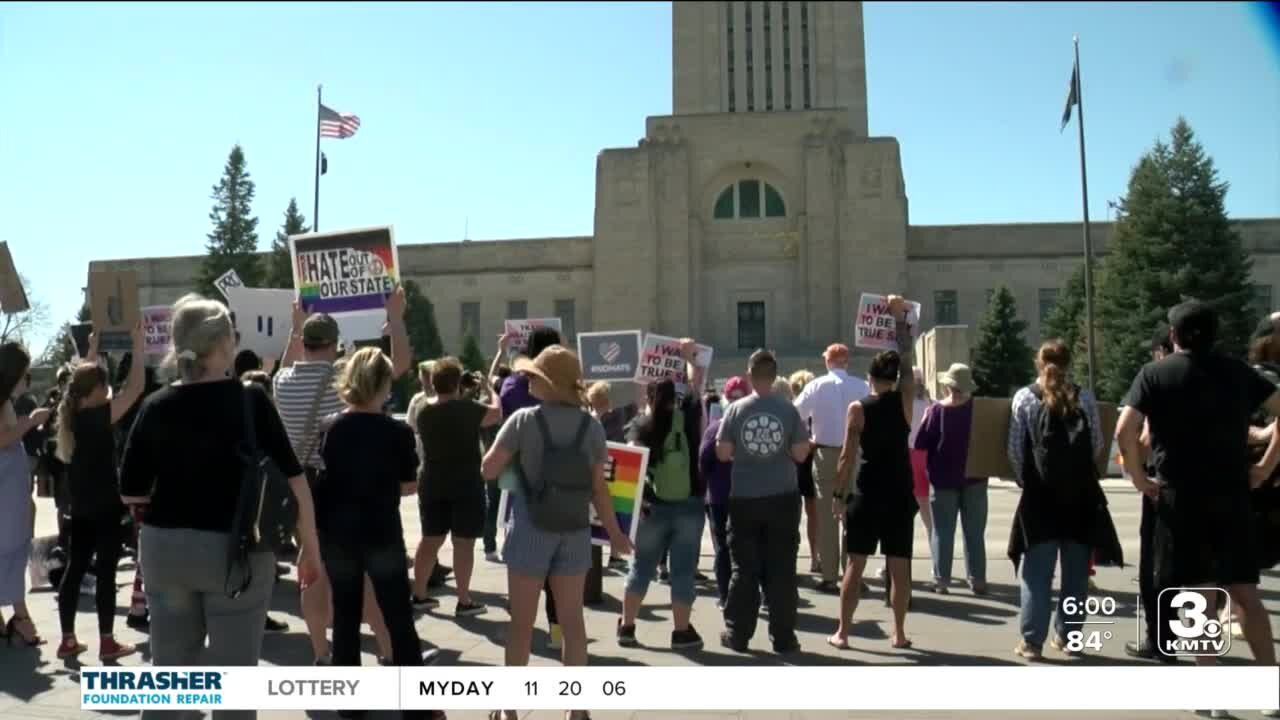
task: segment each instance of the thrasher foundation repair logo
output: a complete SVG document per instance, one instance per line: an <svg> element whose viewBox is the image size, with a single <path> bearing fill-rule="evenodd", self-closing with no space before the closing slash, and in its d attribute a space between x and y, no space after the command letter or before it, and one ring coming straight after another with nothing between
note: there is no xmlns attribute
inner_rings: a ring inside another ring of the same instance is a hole
<svg viewBox="0 0 1280 720"><path fill-rule="evenodd" d="M743 445L750 454L763 458L771 457L781 452L783 441L783 427L781 421L773 415L766 413L760 413L747 418L742 431Z"/></svg>
<svg viewBox="0 0 1280 720"><path fill-rule="evenodd" d="M1167 627L1173 637L1162 637L1159 646L1160 652L1167 656L1184 657L1213 657L1227 655L1231 646L1231 601L1229 593L1225 589L1213 587L1185 588L1168 588L1162 591L1159 596L1157 621L1160 627Z"/></svg>

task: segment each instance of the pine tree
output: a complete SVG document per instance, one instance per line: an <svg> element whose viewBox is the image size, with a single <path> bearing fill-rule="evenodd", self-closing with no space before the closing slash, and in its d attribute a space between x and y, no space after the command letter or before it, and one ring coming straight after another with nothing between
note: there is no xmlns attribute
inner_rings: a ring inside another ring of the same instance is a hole
<svg viewBox="0 0 1280 720"><path fill-rule="evenodd" d="M294 288L294 281L289 240L289 236L306 233L309 229L306 220L297 207L296 198L292 198L284 214L284 223L273 239L271 251L266 261L265 286L272 288Z"/></svg>
<svg viewBox="0 0 1280 720"><path fill-rule="evenodd" d="M394 385L393 392L398 405L402 402L405 407L414 393L421 389L418 380L417 365L423 361L437 359L444 355L443 345L438 330L435 318L433 305L413 280L404 280L402 284L404 288L406 298L405 323L414 355L413 370L402 376Z"/></svg>
<svg viewBox="0 0 1280 720"><path fill-rule="evenodd" d="M70 362L74 359L76 352L69 324L64 324L49 342L41 356L39 364L49 366L59 367ZM81 323L90 321L90 309L89 305L83 305L77 314L75 322Z"/></svg>
<svg viewBox="0 0 1280 720"><path fill-rule="evenodd" d="M1029 382L1033 375L1032 352L1024 339L1027 323L1017 318L1016 301L1007 287L1000 286L993 292L991 300L979 326L979 339L975 349L973 367L978 395L990 397L1009 397L1013 391Z"/></svg>
<svg viewBox="0 0 1280 720"><path fill-rule="evenodd" d="M1059 294L1053 310L1043 324L1042 337L1047 340L1052 338L1061 339L1073 352L1073 373L1082 385L1087 382L1088 372L1088 356L1085 295L1084 266L1082 261L1070 275L1066 285ZM1094 279L1096 296L1096 284L1101 275L1101 267L1095 259Z"/></svg>
<svg viewBox="0 0 1280 720"><path fill-rule="evenodd" d="M467 335L464 341L460 361L467 370L483 372L487 370L486 363L486 359L473 335Z"/></svg>
<svg viewBox="0 0 1280 720"><path fill-rule="evenodd" d="M1190 297L1212 303L1220 314L1219 350L1240 356L1256 318L1250 283L1252 263L1225 212L1225 197L1229 184L1219 180L1212 158L1205 153L1185 119L1180 118L1172 129L1170 145L1159 140L1139 161L1133 171L1108 250L1107 271L1098 288L1099 370L1098 392L1102 399L1117 400L1123 396L1140 367L1149 359L1148 345L1153 329L1165 320L1169 308Z"/></svg>
<svg viewBox="0 0 1280 720"><path fill-rule="evenodd" d="M230 152L222 178L212 191L213 207L208 215L214 229L208 234L207 253L198 282L200 291L212 297L218 297L213 282L228 270L234 268L246 286L259 288L262 275L257 249L258 239L256 231L258 220L252 216L251 205L256 189L247 170L244 153L239 145L234 145Z"/></svg>

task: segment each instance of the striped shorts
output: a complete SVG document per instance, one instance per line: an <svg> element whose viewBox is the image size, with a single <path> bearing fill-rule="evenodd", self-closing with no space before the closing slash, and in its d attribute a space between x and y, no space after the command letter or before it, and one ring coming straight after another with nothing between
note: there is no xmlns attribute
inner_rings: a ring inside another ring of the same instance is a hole
<svg viewBox="0 0 1280 720"><path fill-rule="evenodd" d="M585 575L592 565L591 532L589 527L576 531L561 533L543 531L534 526L522 495L512 492L507 499L512 508L512 519L504 540L503 559L509 570L523 576L533 577Z"/></svg>

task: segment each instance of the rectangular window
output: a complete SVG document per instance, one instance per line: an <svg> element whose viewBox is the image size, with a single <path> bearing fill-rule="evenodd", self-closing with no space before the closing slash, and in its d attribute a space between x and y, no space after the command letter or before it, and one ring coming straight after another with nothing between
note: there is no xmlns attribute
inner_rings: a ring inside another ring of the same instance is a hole
<svg viewBox="0 0 1280 720"><path fill-rule="evenodd" d="M739 218L760 218L760 180L741 180L738 185L739 195Z"/></svg>
<svg viewBox="0 0 1280 720"><path fill-rule="evenodd" d="M1255 284L1253 287L1253 301L1255 314L1260 318L1268 315L1273 311L1272 298L1272 286L1265 284Z"/></svg>
<svg viewBox="0 0 1280 720"><path fill-rule="evenodd" d="M783 53L784 71L783 75L784 87L784 106L787 111L791 109L792 82L791 73L791 52L789 16L789 2L783 1L782 6L782 23Z"/></svg>
<svg viewBox="0 0 1280 720"><path fill-rule="evenodd" d="M507 310L506 319L518 320L527 318L527 302L522 300L509 300L507 303Z"/></svg>
<svg viewBox="0 0 1280 720"><path fill-rule="evenodd" d="M766 344L766 325L765 302L741 302L737 303L738 323L738 349L752 351L765 348Z"/></svg>
<svg viewBox="0 0 1280 720"><path fill-rule="evenodd" d="M1041 288L1039 291L1039 315L1040 323L1042 328L1055 308L1058 301L1059 289L1055 288Z"/></svg>
<svg viewBox="0 0 1280 720"><path fill-rule="evenodd" d="M461 302L460 336L463 338L470 336L478 339L480 326L480 302Z"/></svg>
<svg viewBox="0 0 1280 720"><path fill-rule="evenodd" d="M810 109L811 105L810 55L809 44L808 2L801 2L801 26L802 46L801 50L803 78L803 109Z"/></svg>
<svg viewBox="0 0 1280 720"><path fill-rule="evenodd" d="M953 290L934 291L935 325L958 325L958 304L957 291Z"/></svg>
<svg viewBox="0 0 1280 720"><path fill-rule="evenodd" d="M754 111L754 80L753 57L753 35L751 2L746 2L745 7L745 43L747 111Z"/></svg>
<svg viewBox="0 0 1280 720"><path fill-rule="evenodd" d="M727 43L727 67L728 89L728 112L735 112L735 92L734 75L735 71L734 38L734 23L732 2L725 2L724 6L726 17Z"/></svg>
<svg viewBox="0 0 1280 720"><path fill-rule="evenodd" d="M554 315L561 319L562 337L567 347L576 349L576 311L574 299L562 299L554 301Z"/></svg>

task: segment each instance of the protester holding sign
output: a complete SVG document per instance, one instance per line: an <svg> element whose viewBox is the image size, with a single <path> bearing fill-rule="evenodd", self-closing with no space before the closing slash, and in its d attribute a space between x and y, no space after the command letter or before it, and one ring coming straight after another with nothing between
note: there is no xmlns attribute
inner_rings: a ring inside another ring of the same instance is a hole
<svg viewBox="0 0 1280 720"><path fill-rule="evenodd" d="M855 331L855 345L862 348L883 351L893 351L899 347L896 331L896 322L891 313L886 296L862 292L856 317ZM918 328L921 308L920 303L904 300L907 311L907 325L912 328Z"/></svg>
<svg viewBox="0 0 1280 720"><path fill-rule="evenodd" d="M862 591L862 580L868 558L879 548L886 558L893 614L891 646L897 650L912 646L905 633L905 622L910 596L910 569L916 509L908 444L914 401L913 347L907 304L900 296L889 296L885 308L894 322L893 337L898 349L880 352L872 360L869 371L870 395L848 407L845 438L837 468L837 483L832 512L845 515L845 542L849 557L840 592L840 615L835 633L827 639L829 644L840 649L848 649L848 631ZM851 483L855 459L860 461L855 484Z"/></svg>
<svg viewBox="0 0 1280 720"><path fill-rule="evenodd" d="M390 226L365 229L294 236L290 238L295 284L301 304L308 312L334 314L381 310L395 291L399 281L398 253Z"/></svg>
<svg viewBox="0 0 1280 720"><path fill-rule="evenodd" d="M68 388L59 406L57 443L59 458L67 467L71 500L71 517L67 568L61 579L58 602L62 636L56 655L61 659L77 656L88 649L76 639L75 625L82 580L95 556L96 600L100 638L99 660L110 661L133 654L137 648L116 642L113 632L116 609L116 572L121 550L121 523L126 511L120 499L114 425L121 421L142 395L145 385L143 354L146 339L141 323L134 329L132 359L128 380L119 395L112 397L106 367L94 361L80 363L74 368ZM90 357L97 358L97 334L90 337Z"/></svg>

